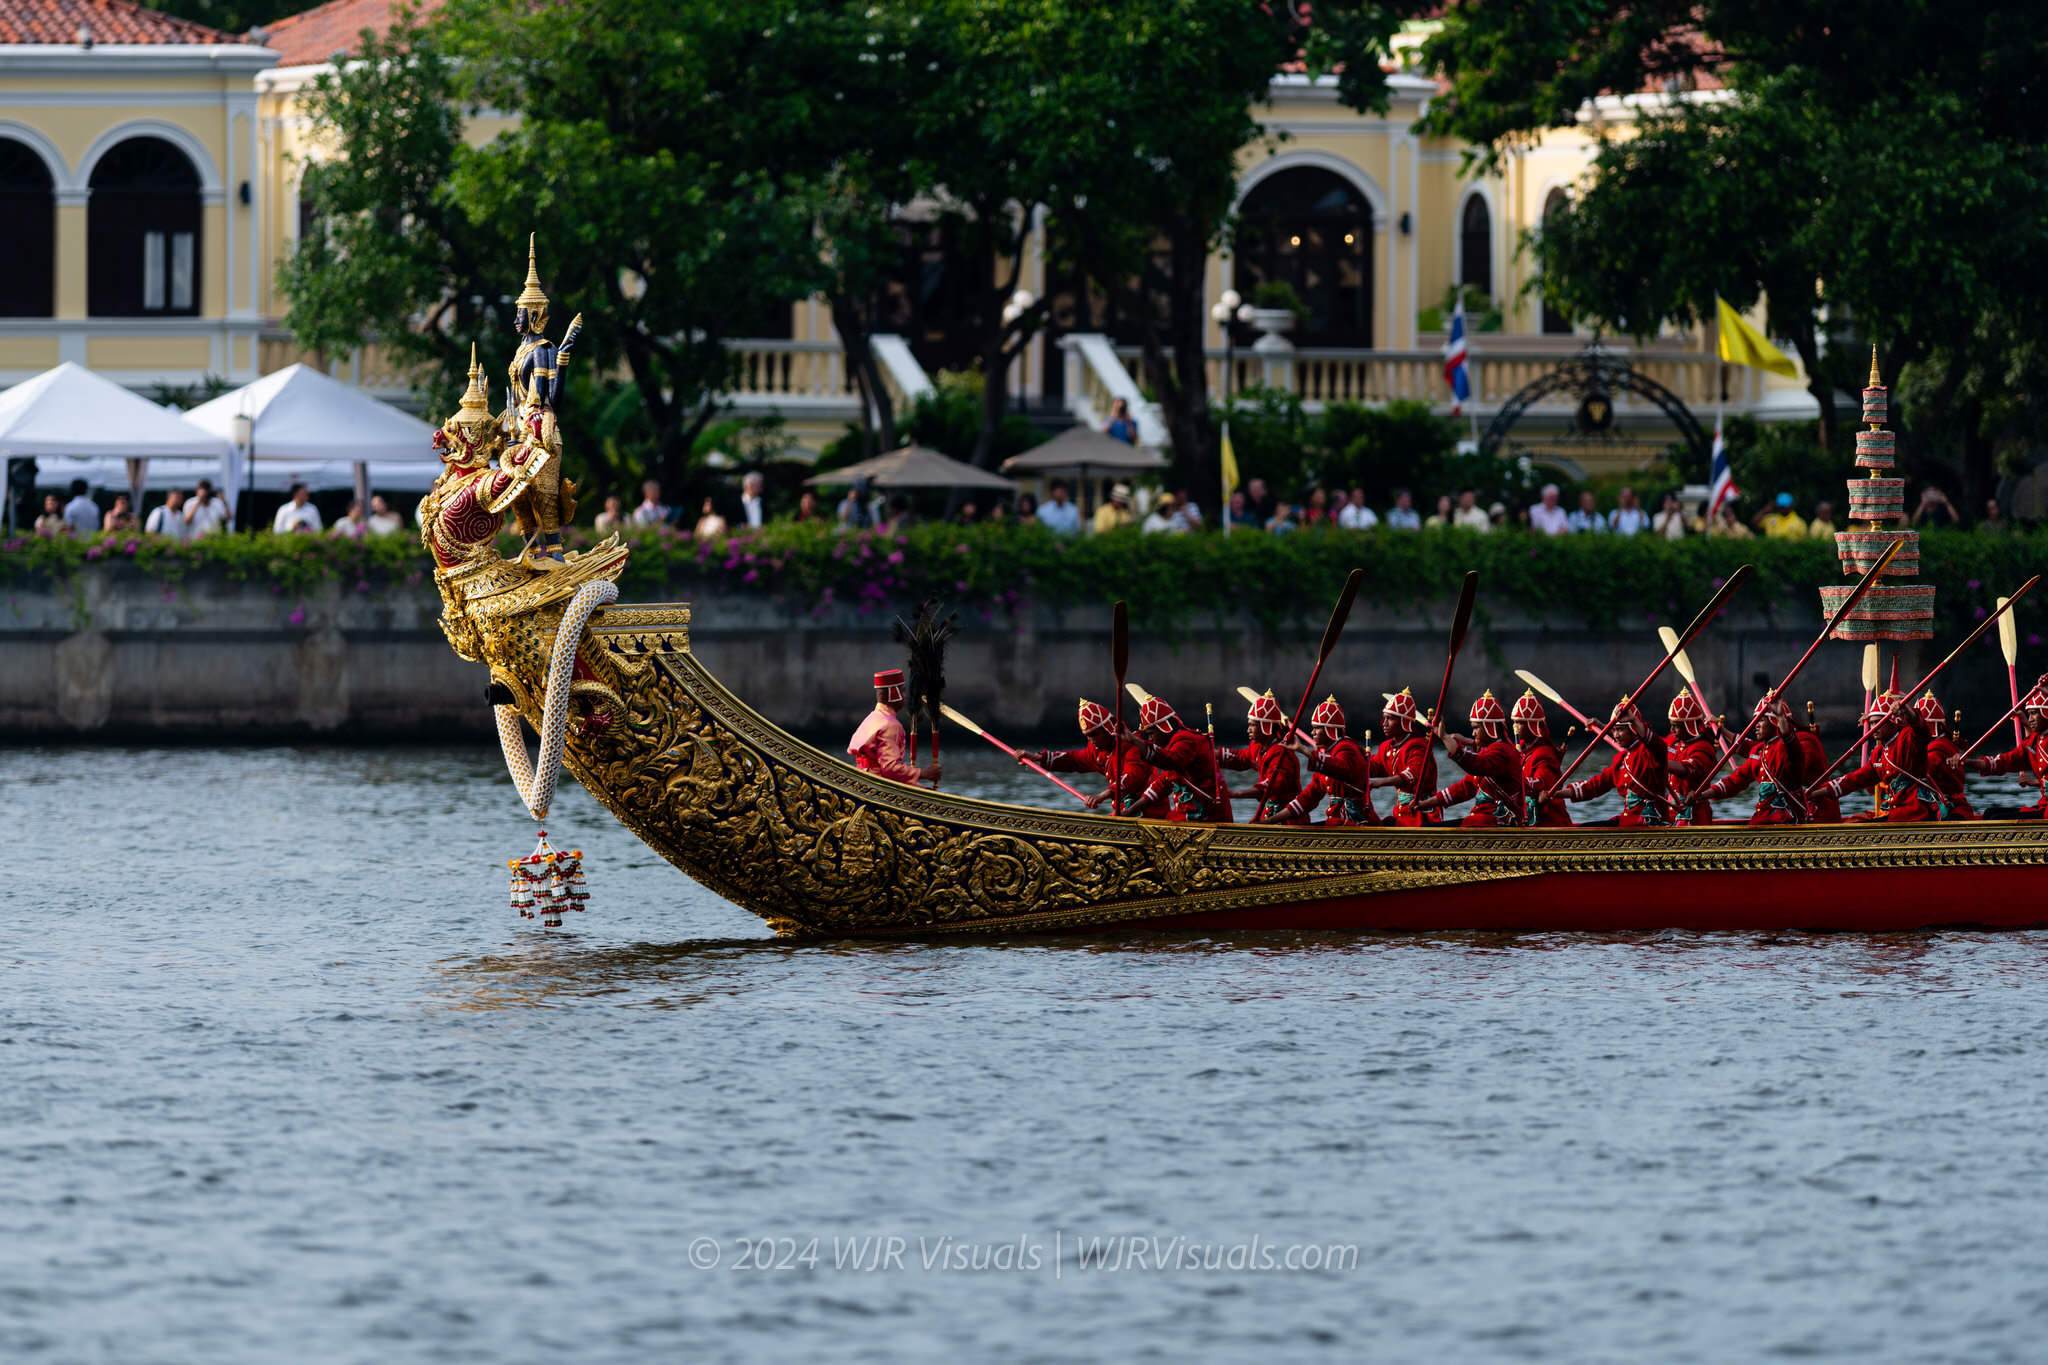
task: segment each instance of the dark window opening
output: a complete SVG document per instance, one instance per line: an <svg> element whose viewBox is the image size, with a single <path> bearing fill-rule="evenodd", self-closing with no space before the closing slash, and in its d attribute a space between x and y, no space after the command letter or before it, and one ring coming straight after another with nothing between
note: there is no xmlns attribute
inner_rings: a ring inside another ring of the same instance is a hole
<svg viewBox="0 0 2048 1365"><path fill-rule="evenodd" d="M976 258L963 249L964 227L950 220L941 222L902 222L897 225L900 256L892 278L882 286L870 310L874 332L903 335L919 364L929 373L970 369L980 351L979 307L994 278L994 260Z"/></svg>
<svg viewBox="0 0 2048 1365"><path fill-rule="evenodd" d="M1282 281L1292 286L1309 315L1290 334L1297 345L1342 348L1372 347L1372 215L1369 203L1355 186L1332 172L1314 167L1279 171L1256 186L1242 203L1235 247L1233 285L1246 299L1254 299L1258 285ZM1251 329L1240 327L1239 344L1255 339Z"/></svg>
<svg viewBox="0 0 2048 1365"><path fill-rule="evenodd" d="M1492 267L1492 231L1489 211L1485 200L1477 193L1467 198L1461 217L1460 232L1460 280L1463 285L1476 289L1490 299L1493 292Z"/></svg>
<svg viewBox="0 0 2048 1365"><path fill-rule="evenodd" d="M0 138L0 222L5 222L10 246L4 269L0 269L0 317L54 317L55 209L54 182L45 164L32 148L17 140Z"/></svg>
<svg viewBox="0 0 2048 1365"><path fill-rule="evenodd" d="M1553 305L1546 296L1541 309L1541 331L1545 334L1570 334L1573 330L1572 320ZM1563 189L1552 189L1546 197L1543 210L1543 217L1545 221L1568 205L1568 197Z"/></svg>
<svg viewBox="0 0 2048 1365"><path fill-rule="evenodd" d="M199 313L201 212L199 175L185 154L163 138L139 137L120 143L99 160L91 176L88 212L88 312L95 316L192 316Z"/></svg>

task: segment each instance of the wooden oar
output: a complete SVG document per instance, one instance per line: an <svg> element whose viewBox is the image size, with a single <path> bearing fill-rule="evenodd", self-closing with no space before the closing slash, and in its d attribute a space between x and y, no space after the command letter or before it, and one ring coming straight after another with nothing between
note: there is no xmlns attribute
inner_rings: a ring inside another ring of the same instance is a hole
<svg viewBox="0 0 2048 1365"><path fill-rule="evenodd" d="M1113 697L1113 737L1114 749L1113 772L1111 782L1113 813L1119 817L1123 814L1121 791L1123 771L1123 728L1121 722L1121 710L1128 664L1129 642L1127 604L1119 599L1113 606L1112 621L1112 662L1116 685Z"/></svg>
<svg viewBox="0 0 2048 1365"><path fill-rule="evenodd" d="M2008 612L1999 617L1999 634L2001 650L2008 670L2009 693L2013 706L2014 732L2016 745L2024 743L2023 728L2017 716L2018 704L2020 697L2017 687L2017 675L2016 668L2018 648L2017 625L2013 615ZM2003 610L2009 599L2000 597L1997 604Z"/></svg>
<svg viewBox="0 0 2048 1365"><path fill-rule="evenodd" d="M1814 653L1875 583L1902 546L1903 540L1894 540L1882 553L1824 625L1821 632L1773 692L1781 696ZM1713 766L1695 785L1694 791L1701 790L1711 782L1725 762L1734 754L1741 751L1742 742L1754 726L1760 712L1753 707L1750 717L1730 745Z"/></svg>
<svg viewBox="0 0 2048 1365"><path fill-rule="evenodd" d="M1743 564L1736 569L1677 639L1680 648L1690 644L1716 617L1727 601L1747 582L1753 571L1751 564ZM1608 721L1601 723L1587 722L1594 727L1594 736L1548 790L1553 792L1564 785L1571 772L1579 766L1599 741L1606 738L1612 722L1611 715ZM1628 694L1632 698L1640 696L1672 661L1672 654L1669 650L1636 688Z"/></svg>
<svg viewBox="0 0 2048 1365"><path fill-rule="evenodd" d="M1658 630L1660 639L1666 649L1671 652L1674 668L1678 671L1702 713L1703 719L1724 754L1728 751L1727 747L1720 734L1720 730L1696 680L1696 676L1683 647L1678 644L1676 632L1667 626L1660 626Z"/></svg>
<svg viewBox="0 0 2048 1365"><path fill-rule="evenodd" d="M2019 587L2011 597L2003 599L1992 615L1982 622L1959 644L1916 684L1900 693L1898 701L1894 703L1894 710L1911 704L1910 699L1924 689L1966 650L1988 631L2040 581L2038 573ZM1854 743L1816 778L1807 784L1806 791L1810 792L1839 768L1858 748ZM1875 723L1865 725L1860 741L1869 738L1876 727Z"/></svg>
<svg viewBox="0 0 2048 1365"><path fill-rule="evenodd" d="M1341 635L1356 597L1362 585L1365 574L1363 569L1354 569L1348 576L1328 622L1319 647L1318 656L1289 724L1290 731L1298 729L1301 716L1322 668L1333 651Z"/></svg>
<svg viewBox="0 0 2048 1365"><path fill-rule="evenodd" d="M1476 571L1468 571L1464 579L1450 630L1446 663L1435 705L1432 709L1427 725L1433 732L1440 726L1441 712L1446 699L1455 663L1467 633L1476 597L1478 575Z"/></svg>
<svg viewBox="0 0 2048 1365"><path fill-rule="evenodd" d="M1287 727L1289 735L1299 733L1299 722L1321 671L1337 644L1365 576L1363 568L1351 570L1328 622L1319 646L1318 657ZM1254 812L1251 823L1261 823L1261 810Z"/></svg>
<svg viewBox="0 0 2048 1365"><path fill-rule="evenodd" d="M1005 743L948 704L941 703L939 710L941 715L982 738L998 749L1016 759L1024 766L1043 776L1085 803L1088 799L1084 794L1058 777L1041 765Z"/></svg>
<svg viewBox="0 0 2048 1365"><path fill-rule="evenodd" d="M2007 720L2016 718L2023 707L2024 699L2013 703L2012 707L1971 744L1957 755L1958 759L1966 758L1984 744ZM2024 742L2024 732L2022 732L2022 745Z"/></svg>
<svg viewBox="0 0 2048 1365"><path fill-rule="evenodd" d="M1514 674L1531 688L1557 705L1579 722L1590 729L1594 723L1572 705L1558 692L1530 671L1517 669ZM1625 751L1619 743L1607 737L1606 741L1617 753ZM1577 727L1572 727L1564 739L1568 740Z"/></svg>

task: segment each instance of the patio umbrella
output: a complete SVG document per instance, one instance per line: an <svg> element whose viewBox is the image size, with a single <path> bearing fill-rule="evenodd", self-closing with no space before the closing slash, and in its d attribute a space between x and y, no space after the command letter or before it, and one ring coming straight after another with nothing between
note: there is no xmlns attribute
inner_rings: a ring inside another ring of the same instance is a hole
<svg viewBox="0 0 2048 1365"><path fill-rule="evenodd" d="M1010 491L1015 487L1010 480L923 447L912 444L871 459L813 476L803 482L808 486L847 486L863 478L876 488L960 488Z"/></svg>
<svg viewBox="0 0 2048 1365"><path fill-rule="evenodd" d="M1011 476L1072 474L1080 486L1083 515L1092 512L1092 475L1120 478L1167 469L1167 463L1156 449L1131 445L1081 423L1037 447L1004 461L1002 469Z"/></svg>

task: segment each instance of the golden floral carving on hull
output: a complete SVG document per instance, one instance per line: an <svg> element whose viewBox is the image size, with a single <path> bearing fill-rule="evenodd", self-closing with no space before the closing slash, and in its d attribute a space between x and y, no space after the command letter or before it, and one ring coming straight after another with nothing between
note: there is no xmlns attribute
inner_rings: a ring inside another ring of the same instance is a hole
<svg viewBox="0 0 2048 1365"><path fill-rule="evenodd" d="M621 713L600 733L571 733L566 758L568 768L622 823L678 868L789 934L902 933L1074 928L1565 872L1725 871L2040 864L2048 861L2048 824L1609 830L1314 829L1295 826L1200 826L1016 807L914 788L863 773L770 725L706 672L689 652L687 605L613 606L593 616L582 657L621 703ZM560 603L526 616L482 621L485 655L529 722L538 725L540 690Z"/></svg>

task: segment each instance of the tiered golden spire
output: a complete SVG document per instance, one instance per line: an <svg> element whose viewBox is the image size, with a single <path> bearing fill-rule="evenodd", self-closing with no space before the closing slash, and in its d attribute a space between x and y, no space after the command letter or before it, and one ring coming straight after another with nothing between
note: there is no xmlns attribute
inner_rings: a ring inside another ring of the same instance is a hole
<svg viewBox="0 0 2048 1365"><path fill-rule="evenodd" d="M491 421L488 404L488 389L484 382L484 372L477 358L476 347L473 342L468 387L461 401L456 420L465 425L488 425Z"/></svg>
<svg viewBox="0 0 2048 1365"><path fill-rule="evenodd" d="M534 233L529 233L529 259L528 268L522 291L515 301L516 305L522 307L546 307L549 301L542 288L538 272Z"/></svg>

